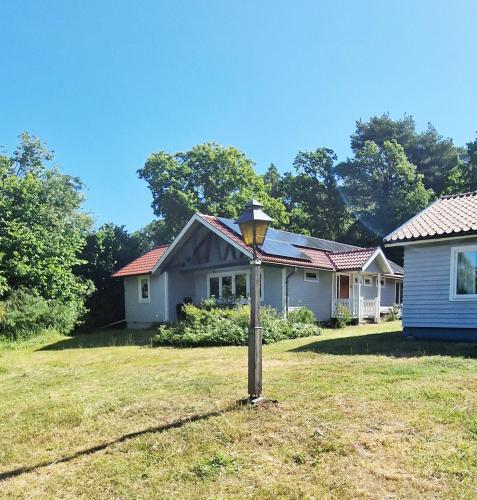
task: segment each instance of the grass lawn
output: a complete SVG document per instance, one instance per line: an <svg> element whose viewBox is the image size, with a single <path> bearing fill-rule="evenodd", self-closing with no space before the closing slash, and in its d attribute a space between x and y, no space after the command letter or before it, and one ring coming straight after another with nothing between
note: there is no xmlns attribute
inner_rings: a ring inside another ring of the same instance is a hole
<svg viewBox="0 0 477 500"><path fill-rule="evenodd" d="M419 497L470 498L477 497L477 345L422 342L401 339L399 322L324 331L320 337L284 341L264 348L264 386L266 395L279 401L278 405L265 408L235 407L234 402L246 395L246 347L180 349L148 347L151 333L122 331L85 335L76 338L54 337L15 349L0 349L0 495L5 497L164 498L256 497L271 498Z"/></svg>

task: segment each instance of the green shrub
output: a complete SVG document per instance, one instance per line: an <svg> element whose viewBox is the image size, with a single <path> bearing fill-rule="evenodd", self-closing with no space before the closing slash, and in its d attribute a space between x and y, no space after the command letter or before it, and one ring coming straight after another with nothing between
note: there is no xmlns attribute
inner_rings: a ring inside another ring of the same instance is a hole
<svg viewBox="0 0 477 500"><path fill-rule="evenodd" d="M83 306L81 302L72 302L65 304L59 301L48 301L35 292L22 288L13 291L6 300L0 303L0 336L5 336L12 340L31 338L40 334L45 330L54 329L61 333L69 333L77 322L78 318L83 312Z"/></svg>
<svg viewBox="0 0 477 500"><path fill-rule="evenodd" d="M309 309L305 307L301 307L298 309L293 310L288 313L288 322L292 324L302 323L303 324L316 324L316 317L314 313Z"/></svg>
<svg viewBox="0 0 477 500"><path fill-rule="evenodd" d="M353 320L351 312L346 307L341 304L338 304L336 308L336 327L339 328L343 328L351 324Z"/></svg>
<svg viewBox="0 0 477 500"><path fill-rule="evenodd" d="M390 311L385 317L385 321L395 321L399 319L400 317L400 309L398 305L397 304L393 304Z"/></svg>
<svg viewBox="0 0 477 500"><path fill-rule="evenodd" d="M213 308L207 303L204 308L188 304L184 306L184 319L171 325L160 325L158 334L154 338L155 345L190 346L209 346L248 345L248 332L250 317L250 306L240 306L233 308ZM266 344L290 338L318 335L320 330L315 325L303 323L291 323L279 315L274 309L268 307L260 309L263 343Z"/></svg>

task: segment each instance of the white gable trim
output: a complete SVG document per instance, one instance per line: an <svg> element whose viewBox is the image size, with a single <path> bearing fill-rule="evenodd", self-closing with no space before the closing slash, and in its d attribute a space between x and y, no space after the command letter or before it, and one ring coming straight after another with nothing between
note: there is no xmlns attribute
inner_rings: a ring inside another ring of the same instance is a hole
<svg viewBox="0 0 477 500"><path fill-rule="evenodd" d="M370 265L377 257L382 257L383 260L386 268L388 270L387 274L395 275L388 261L381 248L379 246L362 267L362 271L365 271Z"/></svg>
<svg viewBox="0 0 477 500"><path fill-rule="evenodd" d="M444 237L440 237L425 239L397 242L385 243L385 246L388 247L405 246L425 244L432 243L436 243L445 242L473 238L477 238L477 234L473 233L474 234L465 235Z"/></svg>
<svg viewBox="0 0 477 500"><path fill-rule="evenodd" d="M244 254L251 259L252 257L252 253L247 251L241 246L222 232L216 228L198 214L194 214L170 245L155 265L151 272L152 274L155 273L162 263L164 262L181 240L195 222L199 222L206 227L211 231L233 246Z"/></svg>
<svg viewBox="0 0 477 500"><path fill-rule="evenodd" d="M410 219L402 224L397 228L385 237L384 239L385 245L387 241L392 242L391 237L392 239L393 235L397 233L406 226L412 222L417 218L436 204L441 201L441 197L433 202L427 207L419 212Z"/></svg>

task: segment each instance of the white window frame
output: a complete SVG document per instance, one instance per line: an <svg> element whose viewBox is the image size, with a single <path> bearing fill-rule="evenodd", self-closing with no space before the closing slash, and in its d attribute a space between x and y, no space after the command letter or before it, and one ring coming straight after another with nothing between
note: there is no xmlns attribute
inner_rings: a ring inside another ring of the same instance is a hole
<svg viewBox="0 0 477 500"><path fill-rule="evenodd" d="M364 286L372 286L373 284L373 282L372 277L368 276L363 276L362 281L363 279L362 284ZM366 283L366 280L369 280L369 283Z"/></svg>
<svg viewBox="0 0 477 500"><path fill-rule="evenodd" d="M378 281L378 277L376 277L376 282L375 280L376 286L376 287L385 288L386 284L386 278L381 276L379 284Z"/></svg>
<svg viewBox="0 0 477 500"><path fill-rule="evenodd" d="M236 285L235 276L245 274L246 276L246 298L248 299L250 296L250 270L238 270L236 271L225 271L208 273L206 278L207 280L207 298L210 298L210 278L216 277L219 278L219 297L216 297L216 299L222 299L222 277L232 277L232 296L235 296L236 292ZM260 300L263 301L264 299L264 278L263 267L261 270L261 295Z"/></svg>
<svg viewBox="0 0 477 500"><path fill-rule="evenodd" d="M320 280L319 272L317 271L304 269L304 281L318 283ZM313 274L317 277L313 278L308 278L307 275L308 273Z"/></svg>
<svg viewBox="0 0 477 500"><path fill-rule="evenodd" d="M150 276L148 275L140 275L137 282L138 286L138 302L141 303L150 303L151 299L151 291ZM142 295L142 291L141 282L145 279L147 280L148 292L148 298L143 298Z"/></svg>
<svg viewBox="0 0 477 500"><path fill-rule="evenodd" d="M449 296L449 301L477 301L477 294L457 295L457 263L458 253L463 252L477 252L477 244L472 245L468 245L456 246L451 247L450 277Z"/></svg>

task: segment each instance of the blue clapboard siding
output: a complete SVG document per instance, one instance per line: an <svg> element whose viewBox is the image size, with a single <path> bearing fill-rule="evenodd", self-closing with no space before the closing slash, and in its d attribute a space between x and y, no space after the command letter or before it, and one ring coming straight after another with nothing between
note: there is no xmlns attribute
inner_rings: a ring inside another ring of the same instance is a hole
<svg viewBox="0 0 477 500"><path fill-rule="evenodd" d="M304 281L304 274L305 270L299 268L296 273L289 279L289 307L304 306L312 310L319 321L326 321L330 319L331 313L332 273L328 271L317 271L319 275L319 282ZM290 272L292 269L288 267L287 271Z"/></svg>
<svg viewBox="0 0 477 500"><path fill-rule="evenodd" d="M445 242L440 244L414 245L405 247L403 322L404 327L462 328L477 328L477 301L455 301L449 300L451 258L451 247L459 245L458 240L454 243ZM466 240L465 244L476 243L477 239L470 241Z"/></svg>
<svg viewBox="0 0 477 500"><path fill-rule="evenodd" d="M264 292L264 296L263 305L270 306L276 309L277 311L282 312L283 295L282 284L282 267L276 266L263 266Z"/></svg>
<svg viewBox="0 0 477 500"><path fill-rule="evenodd" d="M164 275L150 275L150 303L140 303L138 291L138 276L127 277L124 279L125 299L125 311L128 328L146 328L156 323L165 321L165 298Z"/></svg>

